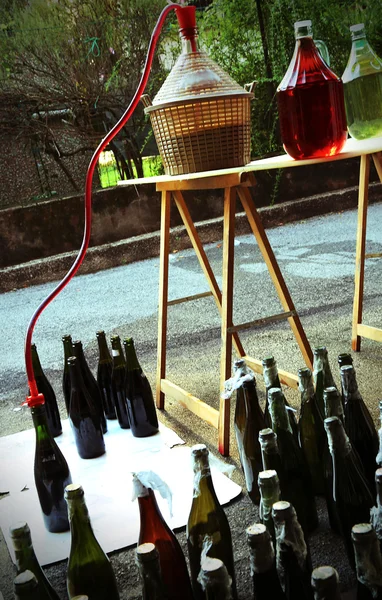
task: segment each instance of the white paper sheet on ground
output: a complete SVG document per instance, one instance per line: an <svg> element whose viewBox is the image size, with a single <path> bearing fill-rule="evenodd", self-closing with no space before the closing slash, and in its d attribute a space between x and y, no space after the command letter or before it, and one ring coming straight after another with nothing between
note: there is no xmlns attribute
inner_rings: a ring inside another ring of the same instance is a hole
<svg viewBox="0 0 382 600"><path fill-rule="evenodd" d="M96 459L83 460L78 455L68 420L63 420L63 434L56 439L70 467L73 482L83 485L94 532L104 551L109 552L136 544L139 532L139 513L137 501L132 502L132 471L154 470L169 486L173 494L173 518L169 517L168 503L156 494L162 514L172 529L186 525L191 503L193 479L190 450L174 431L161 425L159 434L146 438L134 438L130 431L121 429L116 421L108 421L109 432L105 435L106 454ZM51 534L45 528L34 482L33 468L35 441L34 428L13 435L0 438L0 492L10 492L0 502L0 524L13 560L14 556L8 528L14 521L26 521L29 525L36 554L42 566L68 558L70 548L70 533ZM212 475L217 495L221 504L225 504L241 493L241 488L212 466Z"/></svg>

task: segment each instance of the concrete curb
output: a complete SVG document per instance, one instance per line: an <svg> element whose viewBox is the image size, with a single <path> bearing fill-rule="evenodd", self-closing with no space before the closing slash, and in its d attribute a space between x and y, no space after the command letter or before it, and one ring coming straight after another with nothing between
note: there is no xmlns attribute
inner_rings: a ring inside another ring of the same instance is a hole
<svg viewBox="0 0 382 600"><path fill-rule="evenodd" d="M333 212L339 212L356 208L358 201L358 186L342 190L291 201L259 209L264 227L269 228ZM145 259L159 256L160 242L160 232L159 231L89 248L79 273L91 273ZM0 292L2 293L48 282L61 280L72 265L78 252L69 252L1 269L0 270ZM223 217L195 223L202 243L216 242L222 239ZM176 251L192 247L184 225L171 228L171 249ZM236 213L236 235L243 235L251 232L245 213ZM382 185L378 183L369 183L369 203L382 202Z"/></svg>

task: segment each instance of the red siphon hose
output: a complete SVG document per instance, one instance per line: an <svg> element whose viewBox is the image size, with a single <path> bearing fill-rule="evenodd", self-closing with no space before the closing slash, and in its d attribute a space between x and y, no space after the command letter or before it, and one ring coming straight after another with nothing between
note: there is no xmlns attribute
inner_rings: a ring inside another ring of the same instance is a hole
<svg viewBox="0 0 382 600"><path fill-rule="evenodd" d="M29 408L44 403L44 396L38 392L32 364L31 351L32 336L35 325L41 313L69 282L81 266L89 244L91 230L92 184L94 171L100 154L113 138L122 128L131 116L140 100L141 96L145 89L150 72L156 46L165 19L170 10L177 9L178 17L183 7L175 3L171 3L162 10L151 36L145 64L141 79L132 101L120 119L100 143L93 155L87 171L85 187L85 220L83 241L75 262L62 280L56 287L43 301L35 311L29 323L25 340L25 360L30 396L26 397Z"/></svg>

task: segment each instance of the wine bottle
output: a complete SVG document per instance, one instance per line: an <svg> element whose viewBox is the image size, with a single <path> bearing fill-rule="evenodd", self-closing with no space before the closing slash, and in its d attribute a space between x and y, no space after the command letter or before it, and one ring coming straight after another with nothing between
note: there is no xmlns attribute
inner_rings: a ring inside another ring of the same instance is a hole
<svg viewBox="0 0 382 600"><path fill-rule="evenodd" d="M80 457L86 459L95 458L105 453L105 446L99 414L98 406L95 405L94 396L91 396L84 382L78 358L73 356L68 359L71 379L71 390L69 419L74 436L78 453Z"/></svg>
<svg viewBox="0 0 382 600"><path fill-rule="evenodd" d="M67 334L62 336L62 340L64 349L64 363L62 383L62 387L64 399L66 407L67 413L69 416L70 398L70 378L69 367L67 363L67 359L74 354L71 335Z"/></svg>
<svg viewBox="0 0 382 600"><path fill-rule="evenodd" d="M160 566L164 585L169 600L178 600L180 592L183 600L193 600L190 580L184 555L176 537L165 521L159 508L155 496L154 489L158 489L164 498L171 499L171 492L168 487L154 472L140 472L134 474L133 479L134 497L138 499L140 518L140 528L138 544L153 543L159 554Z"/></svg>
<svg viewBox="0 0 382 600"><path fill-rule="evenodd" d="M159 428L157 416L151 386L139 363L136 353L133 338L128 338L124 340L127 364L126 379L126 390L125 390L131 430L135 437L148 437L158 432Z"/></svg>
<svg viewBox="0 0 382 600"><path fill-rule="evenodd" d="M281 587L276 568L275 555L274 549L268 528L263 524L254 524L246 529L247 542L249 546L250 556L250 572L253 583L254 595L254 600L285 600L286 597Z"/></svg>
<svg viewBox="0 0 382 600"><path fill-rule="evenodd" d="M111 380L113 363L112 359L110 355L106 340L105 331L98 331L96 334L98 344L99 358L97 368L97 383L101 392L103 403L103 408L106 418L112 420L117 418Z"/></svg>
<svg viewBox="0 0 382 600"><path fill-rule="evenodd" d="M341 600L341 596L339 590L339 577L337 572L332 566L322 566L313 570L312 574L311 583L314 593L314 600Z"/></svg>
<svg viewBox="0 0 382 600"><path fill-rule="evenodd" d="M159 554L154 544L150 543L145 543L138 546L136 552L136 561L139 571L142 587L142 600L167 600L168 597L162 580L159 557Z"/></svg>
<svg viewBox="0 0 382 600"><path fill-rule="evenodd" d="M337 388L334 386L328 387L323 390L324 409L325 411L324 415L326 419L327 418L333 416L337 416L345 426L343 405L342 404L340 395Z"/></svg>
<svg viewBox="0 0 382 600"><path fill-rule="evenodd" d="M67 570L67 588L69 599L73 599L76 595L85 594L92 600L119 600L119 594L114 573L109 559L100 546L93 532L82 486L76 484L72 484L66 487L65 496L68 506L71 536L71 544Z"/></svg>
<svg viewBox="0 0 382 600"><path fill-rule="evenodd" d="M112 354L112 367L111 382L116 412L119 424L122 429L126 429L130 428L130 424L127 404L125 392L126 374L126 361L123 352L119 335L111 336Z"/></svg>
<svg viewBox="0 0 382 600"><path fill-rule="evenodd" d="M325 417L325 411L323 393L325 388L332 387L336 387L329 364L327 348L323 346L313 348L313 375L317 405L319 411L323 420Z"/></svg>
<svg viewBox="0 0 382 600"><path fill-rule="evenodd" d="M353 547L351 537L351 530L354 525L360 522L367 522L370 517L370 510L374 503L374 498L367 481L359 468L359 462L353 451L352 447L341 420L337 417L330 417L323 421L328 438L328 442L333 464L333 497L343 539L350 564L354 568L355 564Z"/></svg>
<svg viewBox="0 0 382 600"><path fill-rule="evenodd" d="M265 427L271 427L271 420L269 412L269 391L272 387L281 389L280 379L278 373L277 364L273 356L269 356L262 360L264 382L266 386L266 403L264 411ZM297 442L299 437L298 427L294 411L290 406L284 394L283 397L287 408L287 412L292 430Z"/></svg>
<svg viewBox="0 0 382 600"><path fill-rule="evenodd" d="M363 469L371 489L374 489L375 481L375 459L378 452L378 435L372 418L367 408L359 391L356 379L354 367L350 365L341 366L341 379L345 402L344 406L345 428L352 444L360 457Z"/></svg>
<svg viewBox="0 0 382 600"><path fill-rule="evenodd" d="M207 600L232 600L231 579L223 562L219 559L207 557L201 558L201 567L198 580L205 594Z"/></svg>
<svg viewBox="0 0 382 600"><path fill-rule="evenodd" d="M244 403L245 413L239 408L235 413L235 430L241 464L245 477L246 486L249 497L257 505L260 500L260 494L257 481L258 475L262 468L262 463L260 443L258 439L259 433L265 426L264 417L258 401L255 378L251 375L245 375L240 381Z"/></svg>
<svg viewBox="0 0 382 600"><path fill-rule="evenodd" d="M36 557L32 543L30 530L28 524L25 522L17 522L10 526L9 532L11 537L15 555L17 575L25 571L31 571L36 578L39 584L40 590L44 590L46 597L50 600L59 600L59 596L55 591L49 582Z"/></svg>
<svg viewBox="0 0 382 600"><path fill-rule="evenodd" d="M38 582L35 576L31 571L27 570L17 575L13 582L14 592L14 596L15 600L20 600L24 599L33 600L44 600L46 598L41 590Z"/></svg>
<svg viewBox="0 0 382 600"><path fill-rule="evenodd" d="M82 342L78 340L73 342L73 350L74 354L78 359L84 383L89 394L92 397L94 405L96 406L99 413L99 417L101 422L102 432L107 433L107 425L105 415L103 410L102 397L101 392L98 386L97 382L92 373L85 357L83 349Z"/></svg>
<svg viewBox="0 0 382 600"><path fill-rule="evenodd" d="M297 513L298 519L305 533L313 531L318 526L318 518L314 498L311 479L307 463L301 447L297 444L292 432L286 410L281 390L276 388L270 388L269 393L270 412L272 423L272 427L277 435L277 441L283 468L283 477L286 480L281 481L281 475L279 474L282 497L292 503Z"/></svg>
<svg viewBox="0 0 382 600"><path fill-rule="evenodd" d="M192 453L194 473L194 485L193 498L186 531L191 572L191 579L193 587L195 600L205 600L206 596L198 580L202 552L212 558L218 558L224 563L232 580L232 594L233 600L237 600L231 533L228 521L223 509L218 501L212 480L209 464L209 453L206 445L200 444L192 447Z"/></svg>
<svg viewBox="0 0 382 600"><path fill-rule="evenodd" d="M239 451L243 444L246 421L246 410L243 387L241 383L244 377L249 374L254 374L247 366L243 359L238 359L234 361L234 377L227 381L233 388L229 388L228 392L229 398L234 389L236 393L236 398L234 420L234 427L235 435Z"/></svg>
<svg viewBox="0 0 382 600"><path fill-rule="evenodd" d="M357 600L374 600L372 599L382 600L382 557L376 533L370 523L361 523L353 526L351 534L354 550L356 566L357 580Z"/></svg>
<svg viewBox="0 0 382 600"><path fill-rule="evenodd" d="M278 476L281 490L286 478L277 441L277 434L270 428L265 428L259 432L259 440L261 449L263 468L265 470L275 470Z"/></svg>
<svg viewBox="0 0 382 600"><path fill-rule="evenodd" d="M259 511L260 522L265 525L271 536L273 543L275 543L275 533L272 515L272 507L274 503L280 500L280 490L279 479L276 470L265 470L260 472L258 478L258 484L261 496Z"/></svg>
<svg viewBox="0 0 382 600"><path fill-rule="evenodd" d="M326 433L325 435L325 443L322 456L324 477L325 493L325 497L327 508L330 527L335 533L340 533L340 525L333 495L333 468L332 457L330 452ZM335 416L339 418L344 425L344 419L343 406L338 391L336 387L324 388L323 394L325 410L325 418Z"/></svg>
<svg viewBox="0 0 382 600"><path fill-rule="evenodd" d="M339 370L340 370L342 366L349 365L353 365L353 359L350 353L342 353L338 355L338 362ZM342 383L341 381L341 398L342 404L343 406L345 401L344 398Z"/></svg>
<svg viewBox="0 0 382 600"><path fill-rule="evenodd" d="M36 344L31 344L31 353L33 370L35 379L39 393L44 395L48 426L53 437L57 437L62 434L62 428L60 416L55 393L42 368L38 354Z"/></svg>
<svg viewBox="0 0 382 600"><path fill-rule="evenodd" d="M38 404L31 407L31 412L36 434L36 440L34 466L34 477L45 526L50 532L55 533L69 530L69 524L66 505L64 498L64 494L65 486L71 483L71 477L68 465L62 453L51 434L48 426L45 407L45 404Z"/></svg>
<svg viewBox="0 0 382 600"><path fill-rule="evenodd" d="M324 445L324 434L323 421L318 410L315 396L311 370L308 368L303 368L298 370L299 389L301 393L301 406L299 422L299 435L300 445L304 452L309 469L313 487L313 490L316 495L324 493L324 480L322 462L322 453Z"/></svg>
<svg viewBox="0 0 382 600"><path fill-rule="evenodd" d="M288 600L313 600L313 594L310 582L312 571L311 559L309 550L305 541L303 531L297 519L295 508L289 502L279 501L274 504L272 510L276 534L276 560L277 570L282 587Z"/></svg>
<svg viewBox="0 0 382 600"><path fill-rule="evenodd" d="M379 467L382 467L382 400L379 400L380 420L380 429L378 430L379 444L379 448L378 453L376 458L376 462Z"/></svg>
<svg viewBox="0 0 382 600"><path fill-rule="evenodd" d="M375 473L375 479L377 495L376 497L377 505L372 507L370 513L370 521L374 529L379 540L381 552L382 552L382 468L378 468Z"/></svg>

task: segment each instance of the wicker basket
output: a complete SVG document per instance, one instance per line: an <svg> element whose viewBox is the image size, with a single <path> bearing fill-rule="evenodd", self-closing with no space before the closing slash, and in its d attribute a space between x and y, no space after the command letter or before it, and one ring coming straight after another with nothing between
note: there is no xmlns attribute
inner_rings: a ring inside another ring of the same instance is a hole
<svg viewBox="0 0 382 600"><path fill-rule="evenodd" d="M149 114L159 151L162 158L166 174L175 175L240 166L250 162L251 121L250 116L250 102L253 97L251 90L247 91L234 82L222 69L203 52L194 52L190 54L182 54L162 87L151 103L147 96L142 99L145 105L145 112Z"/></svg>

